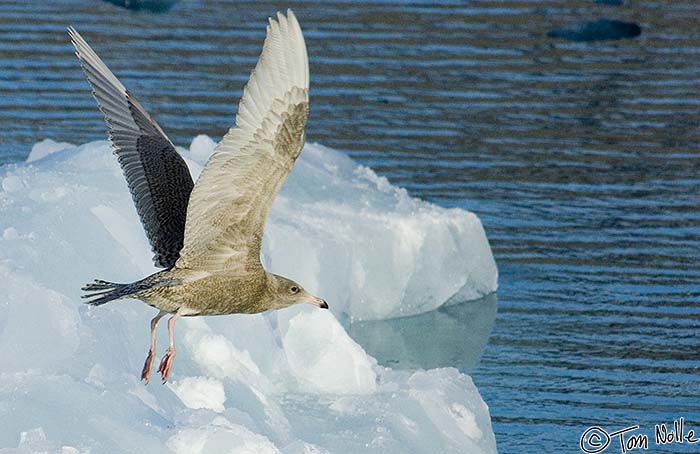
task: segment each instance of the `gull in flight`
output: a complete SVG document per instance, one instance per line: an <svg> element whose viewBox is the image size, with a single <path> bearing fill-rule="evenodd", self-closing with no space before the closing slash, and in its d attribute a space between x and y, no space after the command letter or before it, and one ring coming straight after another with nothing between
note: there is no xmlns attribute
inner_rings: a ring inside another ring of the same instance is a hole
<svg viewBox="0 0 700 454"><path fill-rule="evenodd" d="M109 140L126 179L138 213L153 250L155 264L163 270L135 282L123 284L97 280L83 287L88 304L98 306L114 300L136 298L160 311L151 321L151 346L140 377L148 383L155 354L156 327L160 319L168 314L169 347L158 367L163 383L167 381L175 354L173 326L180 316L248 314L284 308L299 303L310 303L325 309L329 307L324 300L310 294L294 281L265 271L259 259L266 217L276 195L301 152L308 113L309 74L307 53L301 29L292 11L288 10L286 16L280 13L270 19L261 55L243 92L235 123L218 145L195 184L185 163L161 128L107 67L74 28L68 30L78 57L109 130Z"/></svg>

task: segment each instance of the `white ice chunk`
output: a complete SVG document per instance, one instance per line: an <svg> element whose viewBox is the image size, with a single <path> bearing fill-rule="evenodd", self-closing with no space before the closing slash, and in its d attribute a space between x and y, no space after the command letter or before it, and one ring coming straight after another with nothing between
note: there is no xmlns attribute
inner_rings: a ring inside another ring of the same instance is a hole
<svg viewBox="0 0 700 454"><path fill-rule="evenodd" d="M99 219L104 228L121 247L125 248L129 255L133 257L141 257L144 250L150 250L150 246L143 232L141 226L133 223L133 216L128 215L124 216L113 207L102 205L97 205L90 209L93 215ZM138 262L143 275L152 270L153 265L152 261L140 260Z"/></svg>
<svg viewBox="0 0 700 454"><path fill-rule="evenodd" d="M189 150L191 154L191 158L196 161L202 164L205 163L208 158L213 152L216 146L216 143L213 139L206 135L197 135L192 141Z"/></svg>
<svg viewBox="0 0 700 454"><path fill-rule="evenodd" d="M3 239L8 240L15 240L20 238L20 236L16 228L12 227L9 227L4 229L3 234Z"/></svg>
<svg viewBox="0 0 700 454"><path fill-rule="evenodd" d="M340 324L328 311L313 310L296 314L289 320L282 341L283 348L287 354L289 369L300 383L301 389L307 392L342 394L368 394L376 391L376 374L373 369L375 363L347 334ZM291 312L287 311L279 315L281 317ZM315 330L310 330L309 326L316 326Z"/></svg>
<svg viewBox="0 0 700 454"><path fill-rule="evenodd" d="M44 288L33 281L31 277L12 271L0 262L0 292L3 296L0 300L0 357L2 361L0 372L21 371L31 369L53 370L74 355L80 343L78 308L75 301L53 290Z"/></svg>
<svg viewBox="0 0 700 454"><path fill-rule="evenodd" d="M76 147L73 144L65 142L57 142L50 139L46 139L42 141L35 144L27 157L26 162L31 162L36 161L45 157L49 155L66 149Z"/></svg>
<svg viewBox="0 0 700 454"><path fill-rule="evenodd" d="M24 187L24 182L18 177L14 175L9 175L1 180L1 186L4 191L9 193L21 191Z"/></svg>
<svg viewBox="0 0 700 454"><path fill-rule="evenodd" d="M410 197L406 191L391 185L385 178L379 177L370 169L358 165L344 155L320 145L308 144L274 204L265 238L264 251L274 272L291 277L328 301L333 310L346 313L353 319L365 320L410 315L435 309L460 290L471 300L495 291L497 283L497 271L489 245L479 219L473 214L460 209L445 209Z"/></svg>
<svg viewBox="0 0 700 454"><path fill-rule="evenodd" d="M50 445L47 441L43 428L39 427L30 430L21 432L20 436L19 449L35 450L50 449Z"/></svg>
<svg viewBox="0 0 700 454"><path fill-rule="evenodd" d="M279 449L265 436L257 434L242 426L230 423L222 418L213 421L210 425L194 429L190 428L182 430L169 439L166 445L176 454L219 454L223 453L232 454L280 454Z"/></svg>
<svg viewBox="0 0 700 454"><path fill-rule="evenodd" d="M150 343L149 321L155 309L131 299L93 308L80 304L80 286L95 278L128 283L156 270L123 176L106 141L64 149L48 158L0 168L0 359L0 452L123 453L316 453L361 452L376 453L497 452L488 410L470 378L451 368L422 371L397 371L381 367L347 333L336 317L375 319L430 311L458 292L466 299L495 290L497 273L484 232L476 216L463 210L447 210L410 197L406 192L335 151L309 144L273 207L263 246L271 270L295 278L310 291L328 300L331 312L303 305L271 313L182 319L175 327L177 354L169 386L152 385L141 384L139 374ZM200 136L183 155L196 176L215 145L212 140ZM159 355L163 354L168 331L161 322L157 342Z"/></svg>
<svg viewBox="0 0 700 454"><path fill-rule="evenodd" d="M203 408L212 410L216 412L223 412L226 396L222 382L214 378L200 377L187 377L169 385L180 399L188 408L197 409Z"/></svg>

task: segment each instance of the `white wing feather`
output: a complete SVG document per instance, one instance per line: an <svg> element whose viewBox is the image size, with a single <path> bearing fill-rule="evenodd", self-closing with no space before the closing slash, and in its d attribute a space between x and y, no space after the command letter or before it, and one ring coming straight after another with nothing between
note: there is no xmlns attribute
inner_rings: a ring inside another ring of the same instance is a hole
<svg viewBox="0 0 700 454"><path fill-rule="evenodd" d="M308 113L308 95L309 77L307 53L302 32L292 11L288 10L286 17L278 12L276 20L270 19L266 38L260 58L243 92L235 124L222 139L196 183L188 205L183 248L176 267L214 271L242 269L259 266L260 246L265 220L276 194L290 171L303 146L303 133Z"/></svg>

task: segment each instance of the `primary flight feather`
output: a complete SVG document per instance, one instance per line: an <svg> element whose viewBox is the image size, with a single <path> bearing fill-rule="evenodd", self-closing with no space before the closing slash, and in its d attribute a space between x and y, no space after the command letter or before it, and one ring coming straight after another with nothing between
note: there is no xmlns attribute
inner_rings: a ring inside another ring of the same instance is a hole
<svg viewBox="0 0 700 454"><path fill-rule="evenodd" d="M194 186L185 164L163 131L72 27L69 32L84 71L108 126L110 142L124 173L141 220L155 254L154 263L167 269L130 284L119 284L98 280L84 287L89 304L96 305L123 298L139 299L160 310L151 323L151 347L142 371L142 379L148 382L155 353L155 334L158 321L167 314L173 314L169 321L169 347L159 366L163 382L167 381L175 353L173 332L175 320L180 316L256 313L304 302L328 309L325 301L308 293L296 282L264 271L260 259L261 242L266 218L276 195L301 152L308 113L308 59L302 31L292 11L288 10L286 16L278 12L276 19L270 19L261 55L243 92L235 124L222 139Z"/></svg>
<svg viewBox="0 0 700 454"><path fill-rule="evenodd" d="M139 215L154 252L154 261L157 267L171 268L177 260L183 243L187 205L194 183L184 161L176 151L172 143L160 127L119 81L75 29L69 27L69 33L86 76L93 89L93 94L109 128L109 138L114 152L122 168Z"/></svg>

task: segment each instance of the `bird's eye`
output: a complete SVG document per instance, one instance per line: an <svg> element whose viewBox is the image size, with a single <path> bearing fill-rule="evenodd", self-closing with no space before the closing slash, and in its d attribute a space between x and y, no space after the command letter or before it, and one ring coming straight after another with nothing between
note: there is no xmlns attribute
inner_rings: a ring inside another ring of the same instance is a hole
<svg viewBox="0 0 700 454"><path fill-rule="evenodd" d="M294 286L290 287L290 289L291 293L296 294L299 290L300 289L296 286Z"/></svg>

